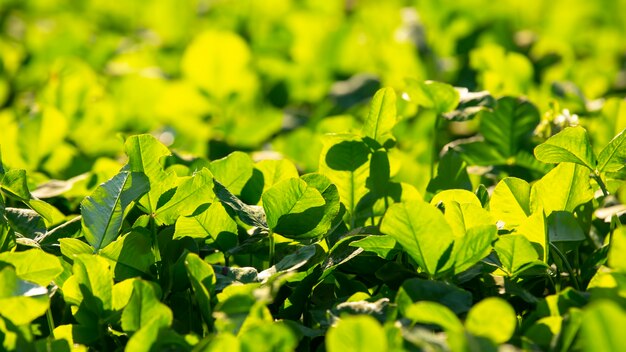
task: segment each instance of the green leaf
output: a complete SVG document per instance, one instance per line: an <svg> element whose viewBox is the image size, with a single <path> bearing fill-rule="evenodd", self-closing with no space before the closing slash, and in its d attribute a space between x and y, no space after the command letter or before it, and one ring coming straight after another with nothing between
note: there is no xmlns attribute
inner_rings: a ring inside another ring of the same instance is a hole
<svg viewBox="0 0 626 352"><path fill-rule="evenodd" d="M248 205L244 203L238 198L231 193L220 183L216 180L214 180L214 191L217 198L225 205L231 208L238 216L242 222L250 226L255 226L261 229L269 230L266 220L266 216L262 207L258 206Z"/></svg>
<svg viewBox="0 0 626 352"><path fill-rule="evenodd" d="M361 248L366 251L375 253L382 258L388 258L396 252L399 252L400 248L398 247L397 242L392 236L388 235L370 235L360 240L354 241L350 243L350 246L357 247Z"/></svg>
<svg viewBox="0 0 626 352"><path fill-rule="evenodd" d="M172 311L164 304L160 302L153 285L148 282L141 280L134 280L133 285L134 289L129 301L123 311L121 319L122 328L127 332L132 333L138 331L141 327L149 326L154 329L170 326L173 319Z"/></svg>
<svg viewBox="0 0 626 352"><path fill-rule="evenodd" d="M113 291L113 276L109 268L108 261L100 256L88 254L74 255L73 276L66 280L63 286L64 297L66 301L79 307L74 316L80 324L88 325L93 325L94 317L105 318L107 312L111 310L113 301L112 293Z"/></svg>
<svg viewBox="0 0 626 352"><path fill-rule="evenodd" d="M212 314L212 301L214 298L215 291L216 277L212 267L197 256L196 254L188 253L185 258L185 267L195 296L199 306L200 312L207 325L212 326L213 319Z"/></svg>
<svg viewBox="0 0 626 352"><path fill-rule="evenodd" d="M401 314L406 315L408 310L414 302L421 301L429 301L439 303L449 308L456 314L462 314L468 311L472 305L472 294L454 285L439 281L427 280L413 278L403 282L396 296L396 303Z"/></svg>
<svg viewBox="0 0 626 352"><path fill-rule="evenodd" d="M193 238L197 238L204 239L208 237L212 238L219 245L223 244L228 246L229 244L233 246L237 245L237 224L230 216L220 201L212 204L200 213L189 216L182 216L177 219L175 226L174 239L181 238L187 236Z"/></svg>
<svg viewBox="0 0 626 352"><path fill-rule="evenodd" d="M11 252L0 253L0 262L4 262L10 264L15 267L17 276L21 279L32 282L44 287L50 284L63 270L60 260L55 256L38 249L32 249L27 251L10 253Z"/></svg>
<svg viewBox="0 0 626 352"><path fill-rule="evenodd" d="M329 329L326 336L326 349L330 352L346 352L377 351L387 351L387 337L381 325L372 317L365 315L351 316L343 318L334 326Z"/></svg>
<svg viewBox="0 0 626 352"><path fill-rule="evenodd" d="M254 165L252 160L248 154L242 152L236 151L223 158L211 162L209 168L215 179L218 181L232 193L237 196L240 196L244 187L253 174Z"/></svg>
<svg viewBox="0 0 626 352"><path fill-rule="evenodd" d="M306 232L302 229L315 228L319 223L323 214L323 208L325 201L320 192L314 187L310 186L303 180L294 178L282 181L270 188L262 197L263 205L267 218L268 226L276 232L288 237L297 237L299 233Z"/></svg>
<svg viewBox="0 0 626 352"><path fill-rule="evenodd" d="M337 187L341 201L344 205L351 220L349 224L352 229L354 227L355 215L357 205L363 196L369 192L366 186L369 173L370 164L369 160L370 156L370 151L367 145L363 141L352 135L331 135L326 138L323 150L320 157L319 173L329 178L332 183Z"/></svg>
<svg viewBox="0 0 626 352"><path fill-rule="evenodd" d="M480 225L469 228L462 238L455 239L452 254L453 259L454 257L454 271L456 275L470 268L484 258L488 256L492 248L491 243L497 239L497 229L495 225L491 224L492 225Z"/></svg>
<svg viewBox="0 0 626 352"><path fill-rule="evenodd" d="M538 209L538 210L521 223L519 227L516 229L515 233L524 236L529 241L534 244L535 248L543 262L547 263L550 239L549 236L549 230L547 224L547 220L542 209Z"/></svg>
<svg viewBox="0 0 626 352"><path fill-rule="evenodd" d="M18 199L22 201L27 202L31 197L30 192L28 188L27 183L26 171L21 169L11 169L5 173L2 179L0 184L0 188L9 195Z"/></svg>
<svg viewBox="0 0 626 352"><path fill-rule="evenodd" d="M490 202L490 211L494 218L504 222L504 229L511 230L519 226L530 214L530 201L531 187L527 182L521 179L512 177L507 177L500 181L496 186L493 191Z"/></svg>
<svg viewBox="0 0 626 352"><path fill-rule="evenodd" d="M528 239L521 235L504 235L499 238L494 247L502 265L504 270L510 275L517 275L528 264L536 262L539 256L534 248Z"/></svg>
<svg viewBox="0 0 626 352"><path fill-rule="evenodd" d="M480 201L476 195L472 192L468 190L454 189L450 190L445 190L440 192L433 197L430 202L431 205L436 205L441 202L446 206L454 202L461 204L472 204L482 208Z"/></svg>
<svg viewBox="0 0 626 352"><path fill-rule="evenodd" d="M490 297L481 301L472 307L468 314L465 324L467 330L475 336L484 337L489 339L496 344L501 344L510 340L514 333L517 325L517 317L515 312L511 306L503 299L496 297Z"/></svg>
<svg viewBox="0 0 626 352"><path fill-rule="evenodd" d="M488 211L473 203L466 203L460 204L455 201L445 202L445 212L444 217L452 229L455 237L462 238L471 228L476 227L495 225L495 222Z"/></svg>
<svg viewBox="0 0 626 352"><path fill-rule="evenodd" d="M5 208L4 213L7 221L13 230L18 233L27 238L34 239L45 235L46 231L45 223L42 217L38 213L31 209L15 208Z"/></svg>
<svg viewBox="0 0 626 352"><path fill-rule="evenodd" d="M463 160L459 153L448 150L439 161L437 168L437 174L429 183L426 190L430 193L435 194L440 191L450 189L460 189L471 190L472 186L466 169L467 165Z"/></svg>
<svg viewBox="0 0 626 352"><path fill-rule="evenodd" d="M266 159L260 161L255 164L252 176L248 181L242 191L241 197L243 201L249 204L258 204L263 193L277 183L286 179L299 177L298 171L295 165L290 161L286 159L275 160L273 159Z"/></svg>
<svg viewBox="0 0 626 352"><path fill-rule="evenodd" d="M602 150L598 156L598 170L601 172L615 172L623 168L626 164L626 130L623 130L610 141Z"/></svg>
<svg viewBox="0 0 626 352"><path fill-rule="evenodd" d="M482 111L492 111L496 104L496 101L488 91L470 92L465 89L461 88L459 104L456 109L443 115L447 119L453 121L465 121L473 119L476 115Z"/></svg>
<svg viewBox="0 0 626 352"><path fill-rule="evenodd" d="M583 127L578 126L574 127L568 127L551 137L542 144L538 146L534 149L534 153L537 159L545 163L556 163L567 162L579 164L585 166L591 170L595 170L596 164L596 159L591 146L587 132Z"/></svg>
<svg viewBox="0 0 626 352"><path fill-rule="evenodd" d="M414 323L429 324L434 324L439 326L444 329L447 333L463 333L464 329L463 325L454 312L453 312L447 307L439 303L427 301L420 301L412 304L405 309L404 316L409 319Z"/></svg>
<svg viewBox="0 0 626 352"><path fill-rule="evenodd" d="M396 123L396 94L392 88L384 88L377 91L370 104L370 110L367 118L365 121L362 132L364 136L369 137L376 141L382 146L390 139L393 139L392 130Z"/></svg>
<svg viewBox="0 0 626 352"><path fill-rule="evenodd" d="M620 272L626 272L626 256L623 254L626 253L626 227L620 225L613 233L611 237L610 245L607 260L608 258L608 265L613 269Z"/></svg>
<svg viewBox="0 0 626 352"><path fill-rule="evenodd" d="M563 242L578 242L586 240L586 237L578 221L572 213L563 211L555 211L547 218L548 226L548 232L550 243Z"/></svg>
<svg viewBox="0 0 626 352"><path fill-rule="evenodd" d="M28 324L45 313L49 306L48 292L46 288L29 282L24 281L19 279L14 268L10 266L6 266L0 270L0 281L3 285L0 285L0 317L7 319L16 325L23 325Z"/></svg>
<svg viewBox="0 0 626 352"><path fill-rule="evenodd" d="M13 169L6 172L0 182L0 189L6 193L9 196L21 201L42 216L45 222L48 227L52 226L64 221L65 217L60 211L51 205L41 200L34 198L28 189L26 171L19 169Z"/></svg>
<svg viewBox="0 0 626 352"><path fill-rule="evenodd" d="M312 239L325 236L331 229L338 220L337 218L341 209L339 192L336 186L330 182L328 178L323 175L316 173L302 175L301 180L306 182L308 186L312 187L318 190L323 198L325 203L321 211L323 214L315 227L307 232L297 231L299 232L297 236L298 239Z"/></svg>
<svg viewBox="0 0 626 352"><path fill-rule="evenodd" d="M152 249L152 242L149 231L143 228L138 228L125 235L120 237L102 249L99 254L109 261L116 280L122 280L138 276L151 277L150 267L155 264L155 258Z"/></svg>
<svg viewBox="0 0 626 352"><path fill-rule="evenodd" d="M189 177L183 177L172 197L163 205L158 208L155 213L155 219L158 225L169 225L174 224L178 217L192 215L200 205L212 202L215 196L213 192L213 177L211 173L208 169L204 168Z"/></svg>
<svg viewBox="0 0 626 352"><path fill-rule="evenodd" d="M155 212L159 203L159 198L167 191L176 186L176 177L174 172L166 172L163 168L161 160L167 156L171 155L170 151L152 135L147 134L143 134L129 137L126 141L125 146L126 153L129 158L128 164L130 172L143 172L148 178L150 185L150 191L140 200L140 204L151 214Z"/></svg>
<svg viewBox="0 0 626 352"><path fill-rule="evenodd" d="M92 246L97 250L103 248L113 241L119 234L124 218L132 203L141 196L147 192L149 188L148 179L142 173L132 173L124 171L118 174L106 182L97 187L92 194L84 199L81 203L82 225L83 234L88 242Z"/></svg>
<svg viewBox="0 0 626 352"><path fill-rule="evenodd" d="M410 202L392 204L383 218L380 229L382 233L392 236L417 263L422 270L433 276L445 269L449 259L449 251L454 239L454 235L443 214L433 206L423 201L412 201Z"/></svg>
<svg viewBox="0 0 626 352"><path fill-rule="evenodd" d="M458 105L460 98L459 92L452 86L445 83L433 81L418 82L418 81L411 79L407 79L407 92L411 100L423 107L432 109L438 114L442 114L454 110Z"/></svg>
<svg viewBox="0 0 626 352"><path fill-rule="evenodd" d="M242 351L267 352L288 352L295 351L298 344L298 340L290 328L282 322L273 322L257 326L245 331L237 337L241 344Z"/></svg>
<svg viewBox="0 0 626 352"><path fill-rule="evenodd" d="M480 113L480 126L479 130L484 137L486 142L494 146L502 157L507 158L514 157L524 144L527 144L535 128L540 123L540 117L537 108L532 104L523 100L510 97L499 98L496 107L493 111L484 111Z"/></svg>
<svg viewBox="0 0 626 352"><path fill-rule="evenodd" d="M547 216L553 211L566 211L573 212L576 207L593 199L594 194L589 181L590 171L589 169L580 165L571 163L563 163L558 165L541 179L534 184L531 190L530 203L534 212L539 208L543 208Z"/></svg>
<svg viewBox="0 0 626 352"><path fill-rule="evenodd" d="M626 344L626 335L618 327L626 325L626 313L622 307L615 302L608 300L600 300L591 304L584 309L581 330L581 339L583 351L620 351Z"/></svg>
<svg viewBox="0 0 626 352"><path fill-rule="evenodd" d="M63 238L59 240L61 253L71 261L73 261L74 256L80 254L93 254L93 248L84 242L78 239L74 238Z"/></svg>

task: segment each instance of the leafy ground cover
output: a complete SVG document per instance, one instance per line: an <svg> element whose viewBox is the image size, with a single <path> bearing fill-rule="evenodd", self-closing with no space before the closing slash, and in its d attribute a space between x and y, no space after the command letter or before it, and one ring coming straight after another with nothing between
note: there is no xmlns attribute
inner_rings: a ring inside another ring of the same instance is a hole
<svg viewBox="0 0 626 352"><path fill-rule="evenodd" d="M0 7L0 340L5 350L62 351L86 350L173 351L492 351L496 350L619 351L626 343L622 328L626 321L626 176L625 23L619 18L626 10L624 1L539 1L535 3L463 1L409 4L403 1L186 1L124 2L6 1Z"/></svg>

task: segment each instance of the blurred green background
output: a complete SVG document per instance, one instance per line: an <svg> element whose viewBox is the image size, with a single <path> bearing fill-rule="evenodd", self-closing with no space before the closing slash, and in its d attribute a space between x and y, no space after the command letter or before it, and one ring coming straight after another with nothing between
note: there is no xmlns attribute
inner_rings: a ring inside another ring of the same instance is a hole
<svg viewBox="0 0 626 352"><path fill-rule="evenodd" d="M416 1L314 0L162 0L158 1L124 0L0 0L0 140L2 159L7 167L28 169L35 183L51 178L65 179L87 172L112 176L119 167L125 135L150 132L183 156L187 153L216 159L234 150L256 151L255 158L274 157L279 153L295 162L301 171L316 171L324 133L359 130L369 99L380 86L391 86L401 93L408 79L442 81L474 91L487 90L494 95L526 95L544 113L553 101L589 119L590 132L601 146L626 125L626 48L626 0L481 1L477 0ZM428 180L433 118L405 99L400 102L401 121L395 132L401 145L391 158L394 177L423 189ZM441 143L473 133L472 124L459 129L450 128Z"/></svg>

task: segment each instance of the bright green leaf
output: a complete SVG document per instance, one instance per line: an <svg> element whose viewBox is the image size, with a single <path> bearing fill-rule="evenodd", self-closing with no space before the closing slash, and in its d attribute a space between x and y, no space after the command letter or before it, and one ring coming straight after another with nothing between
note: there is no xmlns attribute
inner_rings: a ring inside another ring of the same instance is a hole
<svg viewBox="0 0 626 352"><path fill-rule="evenodd" d="M530 200L531 188L529 184L524 180L512 177L507 177L500 181L496 186L490 200L490 210L493 217L504 222L504 228L511 230L519 226L530 214Z"/></svg>
<svg viewBox="0 0 626 352"><path fill-rule="evenodd" d="M392 236L417 263L424 271L431 275L435 275L444 269L449 259L444 256L453 242L454 235L443 214L433 206L422 201L409 202L392 204L383 218L380 229L382 233Z"/></svg>
<svg viewBox="0 0 626 352"><path fill-rule="evenodd" d="M14 269L10 266L6 266L0 270L0 281L2 284L0 288L0 316L7 319L16 325L23 325L28 324L45 313L49 306L48 292L46 288L26 281L20 280Z"/></svg>
<svg viewBox="0 0 626 352"><path fill-rule="evenodd" d="M199 306L200 312L203 318L208 325L211 326L213 321L212 312L212 300L214 300L216 277L212 267L201 259L196 255L192 253L188 253L185 258L185 267L195 296Z"/></svg>
<svg viewBox="0 0 626 352"><path fill-rule="evenodd" d="M212 202L215 196L213 192L213 177L211 173L208 169L203 168L192 176L183 178L172 197L163 205L156 210L155 219L159 225L168 224L166 225L174 224L178 217L192 215L200 205Z"/></svg>
<svg viewBox="0 0 626 352"><path fill-rule="evenodd" d="M618 327L626 325L626 313L622 307L615 302L608 300L601 300L591 304L585 308L583 315L581 331L581 340L583 351L591 352L600 351L620 351L626 344L626 335Z"/></svg>
<svg viewBox="0 0 626 352"><path fill-rule="evenodd" d="M433 109L438 114L442 114L454 110L458 105L460 98L459 92L451 86L445 83L433 81L418 82L418 81L411 79L407 79L407 92L411 100L424 107Z"/></svg>
<svg viewBox="0 0 626 352"><path fill-rule="evenodd" d="M350 316L343 318L334 326L328 330L326 337L326 347L329 352L351 352L374 351L387 351L387 339L384 331L380 324L372 317L365 315L359 316Z"/></svg>
<svg viewBox="0 0 626 352"><path fill-rule="evenodd" d="M125 280L123 279L139 276L151 276L150 267L155 264L155 258L152 249L152 245L149 231L146 229L138 229L120 237L102 249L99 254L109 261L116 280Z"/></svg>
<svg viewBox="0 0 626 352"><path fill-rule="evenodd" d="M566 211L573 212L578 205L585 203L593 198L594 194L589 180L590 170L583 166L571 163L561 163L532 186L530 200L531 208L534 212L539 208L543 208L547 216L554 211Z"/></svg>
<svg viewBox="0 0 626 352"><path fill-rule="evenodd" d="M363 196L365 196L368 192L366 185L369 174L369 166L370 150L364 142L352 135L331 135L325 139L324 148L321 154L320 159L319 172L330 179L330 180L338 189L341 201L346 208L348 215L351 219L349 223L350 227L354 227L355 213L357 205Z"/></svg>
<svg viewBox="0 0 626 352"><path fill-rule="evenodd" d="M154 213L159 203L159 198L168 190L176 186L176 178L174 172L166 172L163 168L161 160L165 157L171 154L169 150L153 136L148 134L143 134L129 137L126 141L125 146L126 153L129 158L128 164L130 172L143 172L148 178L150 185L150 189L147 195L140 200L140 204L145 207L149 213Z"/></svg>
<svg viewBox="0 0 626 352"><path fill-rule="evenodd" d="M152 328L156 329L169 326L172 322L173 317L170 309L164 304L160 302L153 285L148 282L141 280L135 280L133 284L134 289L129 301L123 311L121 319L122 328L127 332L132 333L137 331L141 328L149 325Z"/></svg>
<svg viewBox="0 0 626 352"><path fill-rule="evenodd" d="M598 156L598 170L602 172L614 172L619 170L626 165L626 130L623 130L610 141L609 144L604 147Z"/></svg>
<svg viewBox="0 0 626 352"><path fill-rule="evenodd" d="M567 162L579 164L585 166L591 170L595 170L596 164L596 158L593 152L586 130L581 126L566 128L550 138L540 145L535 148L534 153L537 159L545 163L556 163Z"/></svg>
<svg viewBox="0 0 626 352"><path fill-rule="evenodd" d="M465 324L468 331L476 336L487 338L497 344L501 344L506 342L512 337L517 325L517 317L513 308L503 299L496 297L488 297L472 307L468 314Z"/></svg>
<svg viewBox="0 0 626 352"><path fill-rule="evenodd" d="M626 272L626 256L623 254L626 253L626 227L621 226L615 230L611 237L610 245L608 255L608 263L610 267L617 271L622 272Z"/></svg>
<svg viewBox="0 0 626 352"><path fill-rule="evenodd" d="M88 242L97 250L103 248L113 241L119 234L125 216L131 204L142 195L147 192L149 188L148 179L142 173L132 173L124 171L118 174L105 183L97 187L95 191L81 202L82 225L83 233Z"/></svg>
<svg viewBox="0 0 626 352"><path fill-rule="evenodd" d="M36 283L41 286L46 286L58 276L63 270L59 259L55 256L38 249L32 249L27 251L10 253L11 252L0 253L0 262L4 262L10 264L15 267L17 275L20 279Z"/></svg>
<svg viewBox="0 0 626 352"><path fill-rule="evenodd" d="M313 228L317 226L321 218L325 201L320 192L314 187L310 186L304 181L300 179L289 179L280 182L272 187L262 196L263 204L267 218L268 225L272 230L280 231L281 227L288 232L283 235L289 235L293 234L292 226L298 226L301 228Z"/></svg>
<svg viewBox="0 0 626 352"><path fill-rule="evenodd" d="M215 160L211 162L209 168L215 179L218 181L232 193L237 196L240 196L244 187L253 174L253 170L254 166L252 160L248 154L242 152L236 151L221 159Z"/></svg>
<svg viewBox="0 0 626 352"><path fill-rule="evenodd" d="M538 254L528 239L520 235L504 235L499 238L494 247L502 265L504 270L511 275L516 275L528 264L530 264L538 260Z"/></svg>
<svg viewBox="0 0 626 352"><path fill-rule="evenodd" d="M391 132L396 122L396 96L394 90L391 88L384 88L376 92L370 104L370 109L369 114L365 121L362 132L364 136L369 137L378 142L382 146L390 139L394 139Z"/></svg>

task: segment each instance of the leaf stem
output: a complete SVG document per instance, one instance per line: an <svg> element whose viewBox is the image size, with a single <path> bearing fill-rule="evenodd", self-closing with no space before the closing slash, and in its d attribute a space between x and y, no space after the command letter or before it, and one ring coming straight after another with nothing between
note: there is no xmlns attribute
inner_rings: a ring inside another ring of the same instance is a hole
<svg viewBox="0 0 626 352"><path fill-rule="evenodd" d="M604 182L603 181L599 173L597 171L592 174L592 178L596 181L600 188L602 192L605 197L609 195L609 193Z"/></svg>
<svg viewBox="0 0 626 352"><path fill-rule="evenodd" d="M152 250L155 257L155 261L158 263L162 261L158 243L157 232L157 228L156 221L154 217L150 217L150 227L152 235Z"/></svg>
<svg viewBox="0 0 626 352"><path fill-rule="evenodd" d="M55 337L54 332L55 327L51 311L51 310L50 306L47 311L46 309L46 316L49 329L50 336L54 341Z"/></svg>
<svg viewBox="0 0 626 352"><path fill-rule="evenodd" d="M430 167L430 178L432 179L434 178L434 174L435 164L438 154L437 145L438 147L438 142L437 138L439 126L439 122L440 118L439 114L435 115L434 129L431 160Z"/></svg>
<svg viewBox="0 0 626 352"><path fill-rule="evenodd" d="M552 243L550 243L550 246L554 252L555 253L559 256L564 265L566 270L572 279L573 285L576 290L580 290L580 286L578 280L578 278L569 262L563 253Z"/></svg>

